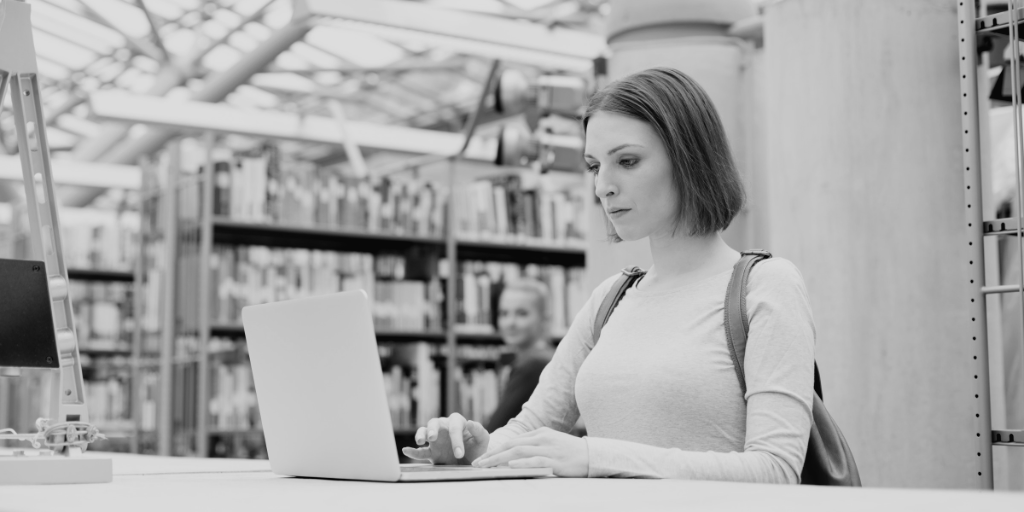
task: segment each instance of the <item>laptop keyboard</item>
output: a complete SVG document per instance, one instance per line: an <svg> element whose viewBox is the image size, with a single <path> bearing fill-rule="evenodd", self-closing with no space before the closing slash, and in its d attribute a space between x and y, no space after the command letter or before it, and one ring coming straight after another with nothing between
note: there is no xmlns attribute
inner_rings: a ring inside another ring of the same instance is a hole
<svg viewBox="0 0 1024 512"><path fill-rule="evenodd" d="M483 470L488 468L479 468L471 466L444 466L424 465L422 466L403 466L400 468L402 472L415 472L438 471L456 471L479 470Z"/></svg>

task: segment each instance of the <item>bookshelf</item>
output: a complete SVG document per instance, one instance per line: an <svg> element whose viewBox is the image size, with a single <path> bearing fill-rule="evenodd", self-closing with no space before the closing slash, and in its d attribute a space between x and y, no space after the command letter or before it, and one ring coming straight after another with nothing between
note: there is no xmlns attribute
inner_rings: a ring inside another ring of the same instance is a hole
<svg viewBox="0 0 1024 512"><path fill-rule="evenodd" d="M584 263L582 215L570 210L583 199L571 193L527 184L535 205L549 205L550 214L536 216L528 223L507 213L485 212L495 194L520 194L501 188L508 180L493 179L482 185L455 179L452 165L448 181L426 181L415 175L355 180L345 174L281 160L271 143L243 152L228 152L210 135L202 141L180 138L145 166L144 182L152 187L143 195L143 268L137 294L168 308L143 313L142 355L171 391L159 397L156 453L171 455L224 456L263 456L261 426L250 391L251 377L238 313L243 305L361 287L374 299L375 324L397 442L409 444L418 421L473 403L478 416L495 400L500 379L497 356L464 355L462 350L475 345L496 354L502 350L502 340L487 320L491 289L510 276L526 275L557 280L563 287ZM461 207L473 209L473 219L456 230L448 228ZM471 190L480 201L452 200L451 189ZM563 331L574 312L560 315ZM467 306L471 287L478 306ZM467 321L467 309L475 312L476 324ZM509 218L501 227L494 219L499 215ZM459 297L459 303L449 304L447 297Z"/></svg>
<svg viewBox="0 0 1024 512"><path fill-rule="evenodd" d="M73 281L97 282L134 282L134 273L126 271L108 270L68 268L69 279Z"/></svg>
<svg viewBox="0 0 1024 512"><path fill-rule="evenodd" d="M139 452L139 428L134 411L141 406L136 400L138 395L133 390L137 384L139 359L135 356L135 323L138 304L134 295L137 264L136 256L137 246L121 245L115 250L129 252L112 258L108 256L92 259L94 263L108 264L116 260L120 269L76 267L68 269L77 329L79 336L79 351L82 361L86 398L92 420L108 438L93 444L90 448L98 451ZM138 226L134 225L130 239L132 243L137 243ZM126 266L136 267L127 271ZM105 240L101 234L97 240Z"/></svg>

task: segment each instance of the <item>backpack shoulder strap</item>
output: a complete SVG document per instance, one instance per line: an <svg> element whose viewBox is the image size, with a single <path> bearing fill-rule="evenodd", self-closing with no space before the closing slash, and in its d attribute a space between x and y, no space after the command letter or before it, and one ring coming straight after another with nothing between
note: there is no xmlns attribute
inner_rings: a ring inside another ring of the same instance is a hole
<svg viewBox="0 0 1024 512"><path fill-rule="evenodd" d="M760 250L743 251L741 258L734 267L733 274L728 287L725 303L725 322L727 341L742 391L745 397L746 391L746 385L744 367L745 349L749 327L749 319L747 315L746 302L747 281L751 270L756 263L764 259L772 258L768 251ZM823 400L823 396L818 368L815 361L814 368L814 390L818 397Z"/></svg>
<svg viewBox="0 0 1024 512"><path fill-rule="evenodd" d="M593 330L593 337L595 345L599 339L603 327L607 322L611 314L626 292L631 287L641 278L647 273L636 266L631 268L623 269L621 274L617 279L604 299L595 318Z"/></svg>
<svg viewBox="0 0 1024 512"><path fill-rule="evenodd" d="M733 273L728 286L725 301L725 322L727 342L742 392L746 396L746 387L745 374L743 366L749 321L746 312L746 286L750 271L757 262L772 257L768 251L759 250L743 251L740 259L734 266Z"/></svg>

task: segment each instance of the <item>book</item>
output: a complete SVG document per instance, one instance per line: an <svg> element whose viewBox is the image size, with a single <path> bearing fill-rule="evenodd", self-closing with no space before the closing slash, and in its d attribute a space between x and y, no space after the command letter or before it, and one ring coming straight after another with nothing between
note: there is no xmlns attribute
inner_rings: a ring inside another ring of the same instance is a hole
<svg viewBox="0 0 1024 512"><path fill-rule="evenodd" d="M393 426L396 431L408 431L424 425L431 419L438 417L442 414L441 402L442 398L442 376L441 363L436 360L436 347L424 342L397 344L381 344L380 349L386 394L391 413Z"/></svg>
<svg viewBox="0 0 1024 512"><path fill-rule="evenodd" d="M92 360L88 372L91 378L84 380L83 385L91 423L108 433L127 434L134 430L134 423L131 414L131 394L133 389L130 383L130 373L125 361L115 361L110 359Z"/></svg>

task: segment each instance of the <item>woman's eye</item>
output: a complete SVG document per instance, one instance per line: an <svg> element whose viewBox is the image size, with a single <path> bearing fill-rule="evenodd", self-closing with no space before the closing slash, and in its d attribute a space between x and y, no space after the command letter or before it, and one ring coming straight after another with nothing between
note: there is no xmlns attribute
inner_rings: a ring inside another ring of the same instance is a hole
<svg viewBox="0 0 1024 512"><path fill-rule="evenodd" d="M620 160L620 164L622 167L629 168L635 166L637 163L637 159L629 158L630 159L626 159Z"/></svg>
<svg viewBox="0 0 1024 512"><path fill-rule="evenodd" d="M597 173L599 168L600 167L596 164L592 164L594 165L588 165L587 167L587 171L591 173Z"/></svg>

